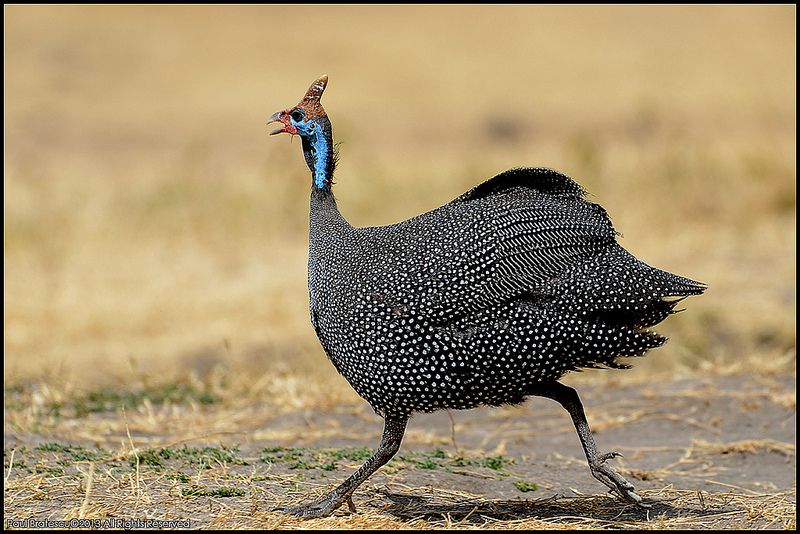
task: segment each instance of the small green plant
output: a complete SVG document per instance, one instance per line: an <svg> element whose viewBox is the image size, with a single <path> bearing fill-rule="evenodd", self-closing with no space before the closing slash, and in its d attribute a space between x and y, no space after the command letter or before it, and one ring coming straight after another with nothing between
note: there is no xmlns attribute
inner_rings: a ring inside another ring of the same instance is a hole
<svg viewBox="0 0 800 534"><path fill-rule="evenodd" d="M13 462L13 467L17 469L28 469L26 462L22 459L15 456ZM4 459L4 467L8 468L9 464L8 459Z"/></svg>
<svg viewBox="0 0 800 534"><path fill-rule="evenodd" d="M409 455L397 457L399 460L413 465L419 468L424 469L433 470L442 467L442 462L435 461L444 457L443 451L435 451L431 452L421 452L423 453L413 452Z"/></svg>
<svg viewBox="0 0 800 534"><path fill-rule="evenodd" d="M363 461L371 457L373 453L372 449L365 447L349 447L351 448L335 449L324 449L323 452L334 460L338 460Z"/></svg>
<svg viewBox="0 0 800 534"><path fill-rule="evenodd" d="M70 453L71 459L74 461L88 461L92 462L101 460L110 456L111 455L110 451L102 450L104 449L90 450L82 449L74 452Z"/></svg>
<svg viewBox="0 0 800 534"><path fill-rule="evenodd" d="M139 451L136 455L132 454L129 457L129 463L131 467L135 467L138 457L138 462L141 467L145 465L159 468L163 468L165 465L165 461L171 459L173 456L172 450L163 448L161 449L146 449Z"/></svg>
<svg viewBox="0 0 800 534"><path fill-rule="evenodd" d="M33 449L37 451L50 452L69 452L83 448L79 446L75 446L67 444L62 444L54 442L49 442L38 445Z"/></svg>
<svg viewBox="0 0 800 534"><path fill-rule="evenodd" d="M338 466L335 461L330 460L319 465L319 468L326 471L331 471L335 470L339 467Z"/></svg>
<svg viewBox="0 0 800 534"><path fill-rule="evenodd" d="M508 472L503 468L514 461L501 455L497 456L485 456L472 458L460 457L453 459L448 462L449 466L459 467L474 466L480 467L492 470L496 472L498 476L503 477L509 476ZM456 470L448 469L448 471L457 474L469 476L475 476L475 474L467 471Z"/></svg>
<svg viewBox="0 0 800 534"><path fill-rule="evenodd" d="M528 482L523 480L519 480L515 482L515 487L521 492L532 492L537 490L538 488L537 484L533 482Z"/></svg>
<svg viewBox="0 0 800 534"><path fill-rule="evenodd" d="M317 465L305 459L298 459L297 461L288 466L288 469L293 470L301 469L302 470L307 470L315 468Z"/></svg>
<svg viewBox="0 0 800 534"><path fill-rule="evenodd" d="M133 390L102 389L88 392L75 398L68 404L60 402L53 402L47 406L48 414L57 416L61 415L65 408L70 407L76 417L84 417L91 414L118 410L122 406L133 408L141 405L146 401L156 405L168 402L183 404L194 402L206 405L219 402L220 398L205 390L199 390L193 386L173 383L154 386Z"/></svg>
<svg viewBox="0 0 800 534"><path fill-rule="evenodd" d="M511 463L513 461L502 456L493 456L491 457L483 457L476 459L476 465L494 470L499 471L503 469L504 465Z"/></svg>
<svg viewBox="0 0 800 534"><path fill-rule="evenodd" d="M307 453L303 448L267 447L262 449L262 452L267 454L262 454L259 459L262 462L271 464L281 462L296 462Z"/></svg>
<svg viewBox="0 0 800 534"><path fill-rule="evenodd" d="M166 461L174 459L180 460L186 465L196 466L207 469L211 468L218 464L248 465L246 461L239 456L239 449L235 447L230 449L223 447L189 447L185 445L179 449L165 448L155 449L146 449L138 452L139 464L160 468L164 467ZM136 465L136 455L131 455L128 460L131 466Z"/></svg>
<svg viewBox="0 0 800 534"><path fill-rule="evenodd" d="M419 460L414 460L413 463L418 467L424 469L430 469L428 470L438 469L440 466L440 464L429 458L424 458Z"/></svg>
<svg viewBox="0 0 800 534"><path fill-rule="evenodd" d="M99 448L93 450L87 449L79 445L62 444L55 442L50 442L39 445L33 449L37 451L59 453L66 454L73 462L88 461L98 461L106 458L110 456L112 452Z"/></svg>
<svg viewBox="0 0 800 534"><path fill-rule="evenodd" d="M64 475L64 470L58 467L54 467L36 466L34 472L40 474L46 474L55 477L59 477Z"/></svg>

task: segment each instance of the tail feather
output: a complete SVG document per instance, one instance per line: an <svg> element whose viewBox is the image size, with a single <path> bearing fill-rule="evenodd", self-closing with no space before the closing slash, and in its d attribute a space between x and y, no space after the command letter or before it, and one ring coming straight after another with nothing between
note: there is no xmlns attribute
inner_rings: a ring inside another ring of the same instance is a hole
<svg viewBox="0 0 800 534"><path fill-rule="evenodd" d="M678 312L675 306L689 296L702 294L708 288L705 284L655 268L638 260L618 245L614 245L591 261L572 272L570 276L558 281L555 287L557 295L556 306L567 309L576 314L581 323L589 325L579 345L574 347L576 367L591 367L604 366L624 369L630 366L618 362L616 358L643 356L647 351L661 346L667 342L667 338L647 329L660 323L670 315Z"/></svg>
<svg viewBox="0 0 800 534"><path fill-rule="evenodd" d="M640 261L618 245L615 245L558 281L556 289L562 303L587 315L601 314L610 312L629 316L629 323L649 326L657 323L668 315L675 303L689 296L702 294L708 288L705 284L655 268Z"/></svg>

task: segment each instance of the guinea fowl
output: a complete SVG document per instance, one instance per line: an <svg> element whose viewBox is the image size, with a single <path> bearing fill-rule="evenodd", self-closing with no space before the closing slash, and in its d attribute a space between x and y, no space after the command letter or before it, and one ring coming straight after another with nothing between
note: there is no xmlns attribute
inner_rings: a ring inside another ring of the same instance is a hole
<svg viewBox="0 0 800 534"><path fill-rule="evenodd" d="M562 173L543 168L515 168L493 177L445 205L401 223L381 227L353 228L340 214L331 188L336 160L330 122L320 102L328 80L326 75L314 82L298 105L274 114L268 121L282 123L272 134L287 133L301 137L304 156L312 175L308 275L311 321L324 350L336 368L385 422L380 447L364 465L329 494L310 503L278 509L304 518L328 515L345 502L354 510L351 496L354 490L398 451L411 413L521 403L528 395L555 399L570 413L593 476L626 502L643 504L632 485L605 463L619 453L598 453L577 391L556 381L566 373L580 368L601 367L627 368L616 358L638 356L665 343L667 338L646 330L672 314L677 300L704 292L705 285L652 267L635 258L618 244L612 223L602 206L585 201L583 188Z"/></svg>

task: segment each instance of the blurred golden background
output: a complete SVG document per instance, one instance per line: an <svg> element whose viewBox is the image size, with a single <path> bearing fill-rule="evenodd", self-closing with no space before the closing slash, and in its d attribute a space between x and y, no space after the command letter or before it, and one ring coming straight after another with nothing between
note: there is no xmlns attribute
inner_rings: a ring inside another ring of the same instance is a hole
<svg viewBox="0 0 800 534"><path fill-rule="evenodd" d="M628 376L792 369L795 355L796 41L795 6L542 7L538 6L174 6L5 6L4 311L4 386L35 385L56 398L87 389L185 380L202 382L225 398L247 395L301 407L355 397L327 361L308 322L306 276L309 176L298 142L268 136L265 117L298 101L312 81L325 72L331 79L323 101L341 146L336 191L342 213L355 225L386 225L439 206L499 171L521 165L553 167L577 179L610 213L627 249L648 263L710 284L707 295L686 301L688 310L659 327L672 341L636 364Z"/></svg>

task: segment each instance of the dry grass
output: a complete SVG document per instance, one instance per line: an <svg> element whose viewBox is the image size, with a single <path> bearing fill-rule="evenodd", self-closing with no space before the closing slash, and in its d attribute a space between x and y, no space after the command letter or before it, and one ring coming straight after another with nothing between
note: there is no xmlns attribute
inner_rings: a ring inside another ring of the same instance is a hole
<svg viewBox="0 0 800 534"><path fill-rule="evenodd" d="M15 443L4 450L4 513L10 518L189 519L193 527L348 528L558 528L569 529L592 528L792 528L796 519L795 488L788 478L770 479L761 466L793 471L795 444L768 436L731 440L722 429L751 426L767 414L780 425L792 425L792 408L783 405L776 384L761 385L738 378L725 386L692 380L645 389L640 398L629 395L640 387L593 387L587 398L607 400L589 409L592 426L600 444L610 445L618 434L627 431L620 470L655 505L647 512L631 509L608 497L590 494L602 488L589 477L580 451L561 445L550 453L534 448L534 458L507 450L507 445L532 437L561 436L557 443L578 445L568 417L556 406L545 412L540 405L527 412L519 407L487 411L488 420L465 418L466 413L457 414L450 427L432 427L415 420L398 455L356 492L357 515L340 510L335 517L307 522L270 512L272 506L301 502L324 493L359 466L379 438L380 425L362 404L337 406L325 412L315 407L312 419L265 409L263 403L222 402L208 405L193 402L154 404L143 402L129 410L94 412L79 418L32 413L32 409L9 409L6 421L6 440ZM670 439L673 433L687 436L672 445L642 446L649 439ZM719 409L693 411L684 407L717 402ZM740 419L739 406L754 406L751 419ZM517 488L516 482L533 483L539 494ZM357 447L330 447L328 443L356 443ZM476 479L488 485L471 486ZM785 397L794 394L784 386Z"/></svg>
<svg viewBox="0 0 800 534"><path fill-rule="evenodd" d="M83 415L121 403L147 414L131 422L132 440L158 435L164 424L200 424L206 401L222 410L216 433L236 433L260 420L259 411L334 410L359 400L327 362L307 321L306 274L308 176L298 145L268 137L264 117L297 101L312 79L326 71L332 79L324 99L342 147L337 189L341 211L356 225L387 224L437 206L498 171L517 165L549 165L577 178L608 209L629 250L650 263L710 283L709 292L660 328L672 341L625 373L586 373L570 380L643 381L696 374L745 372L768 377L794 371L796 343L796 207L795 8L791 6L614 7L462 6L371 7L203 6L6 6L4 73L4 378L5 430L16 436L91 437L100 429L85 429ZM91 517L106 509L148 508L131 493L135 481L153 500L148 480L116 480L126 493L120 501L84 501L89 479L93 493L113 485L98 465L62 515ZM9 481L7 500L59 494L58 481L33 475ZM217 525L249 526L252 519L219 504ZM371 525L373 510L367 516L315 522L311 527ZM403 527L448 526L450 519L391 519ZM777 390L768 402L795 407L795 394ZM735 509L755 510L767 503L742 496ZM614 526L545 518L549 526ZM298 526L285 518L264 514L267 524ZM680 518L666 518L664 526L678 528ZM677 500L697 497L664 490ZM577 507L603 506L578 499ZM515 519L499 523L516 529Z"/></svg>
<svg viewBox="0 0 800 534"><path fill-rule="evenodd" d="M599 496L581 496L540 499L490 500L464 491L406 485L396 477L384 485L367 484L357 495L358 514L350 514L342 510L332 517L304 521L269 510L270 506L286 501L286 494L297 496L323 495L326 486L305 480L295 473L256 474L257 467L248 472L232 472L231 466L223 464L190 475L158 470L122 472L119 467L120 454L97 462L88 462L77 468L78 475L47 475L42 461L37 467L42 473L15 477L5 484L5 508L14 512L14 519L54 517L89 519L131 519L138 518L190 520L193 527L292 529L421 529L444 528L473 529L609 529L628 528L647 529L796 528L795 496L793 492L760 493L734 488L715 493L679 490L669 486L641 493L653 506L647 510L621 506L614 498Z"/></svg>

